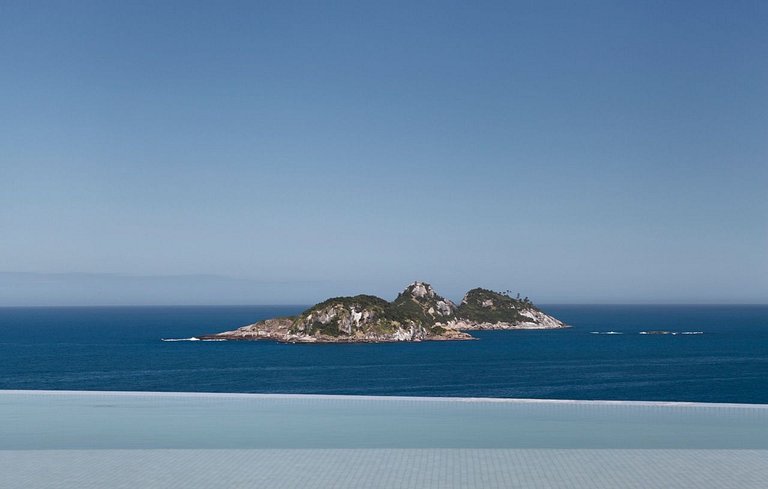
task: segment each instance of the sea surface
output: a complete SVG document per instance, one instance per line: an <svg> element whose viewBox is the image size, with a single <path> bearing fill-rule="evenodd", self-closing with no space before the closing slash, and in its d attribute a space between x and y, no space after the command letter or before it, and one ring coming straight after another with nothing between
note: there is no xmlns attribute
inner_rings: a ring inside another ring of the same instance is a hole
<svg viewBox="0 0 768 489"><path fill-rule="evenodd" d="M371 344L308 345L249 342L164 341L232 329L265 318L299 313L305 306L130 307L0 308L0 389L163 391L476 397L768 403L768 306L664 306L550 305L541 307L574 327L566 330L473 332L478 341ZM680 333L675 335L639 334L656 329Z"/></svg>

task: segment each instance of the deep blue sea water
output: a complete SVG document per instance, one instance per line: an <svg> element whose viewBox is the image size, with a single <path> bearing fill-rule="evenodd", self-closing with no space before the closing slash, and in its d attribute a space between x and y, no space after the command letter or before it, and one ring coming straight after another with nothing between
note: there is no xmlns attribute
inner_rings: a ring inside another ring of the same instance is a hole
<svg viewBox="0 0 768 489"><path fill-rule="evenodd" d="M283 393L637 400L768 403L768 306L623 306L551 305L542 308L573 326L567 330L543 331L474 332L479 341L383 344L289 345L266 342L161 342L160 338L182 338L230 329L261 319L300 312L304 306L28 308L0 308L0 389L129 390ZM702 331L701 335L639 335L643 330ZM621 335L595 335L591 331L620 331Z"/></svg>

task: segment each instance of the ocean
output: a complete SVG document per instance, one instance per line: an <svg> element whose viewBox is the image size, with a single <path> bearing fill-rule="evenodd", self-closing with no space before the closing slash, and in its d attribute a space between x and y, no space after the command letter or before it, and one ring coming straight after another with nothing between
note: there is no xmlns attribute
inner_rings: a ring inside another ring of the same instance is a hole
<svg viewBox="0 0 768 489"><path fill-rule="evenodd" d="M0 389L165 391L531 398L549 399L674 401L768 403L768 306L608 305L548 305L541 308L573 326L567 330L473 332L478 341L375 344L331 344L319 345L242 342L160 341L164 338L184 338L231 329L265 318L299 313L305 306L134 307L0 308ZM657 335L639 333L664 329L681 334Z"/></svg>

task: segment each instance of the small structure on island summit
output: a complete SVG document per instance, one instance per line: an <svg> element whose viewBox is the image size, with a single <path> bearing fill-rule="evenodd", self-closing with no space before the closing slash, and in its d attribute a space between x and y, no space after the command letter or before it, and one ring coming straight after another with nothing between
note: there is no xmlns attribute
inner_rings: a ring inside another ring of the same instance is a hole
<svg viewBox="0 0 768 489"><path fill-rule="evenodd" d="M413 282L391 302L375 296L365 295L332 298L317 304L296 316L263 320L231 331L201 336L199 340L266 340L295 343L360 343L416 341L463 340L474 339L466 330L483 330L555 329L569 327L564 323L543 312L528 299L514 298L507 294L479 288L469 290L458 306L437 294L429 283Z"/></svg>

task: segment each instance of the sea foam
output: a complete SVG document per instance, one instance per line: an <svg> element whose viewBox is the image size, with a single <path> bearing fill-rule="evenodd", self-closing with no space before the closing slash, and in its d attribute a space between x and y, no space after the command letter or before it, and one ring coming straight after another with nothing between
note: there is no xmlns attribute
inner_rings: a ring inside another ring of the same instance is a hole
<svg viewBox="0 0 768 489"><path fill-rule="evenodd" d="M161 341L165 342L169 342L192 341L200 341L209 342L224 341L228 341L225 339L217 339L219 338L211 339L202 339L195 337L192 337L188 338L161 338Z"/></svg>

